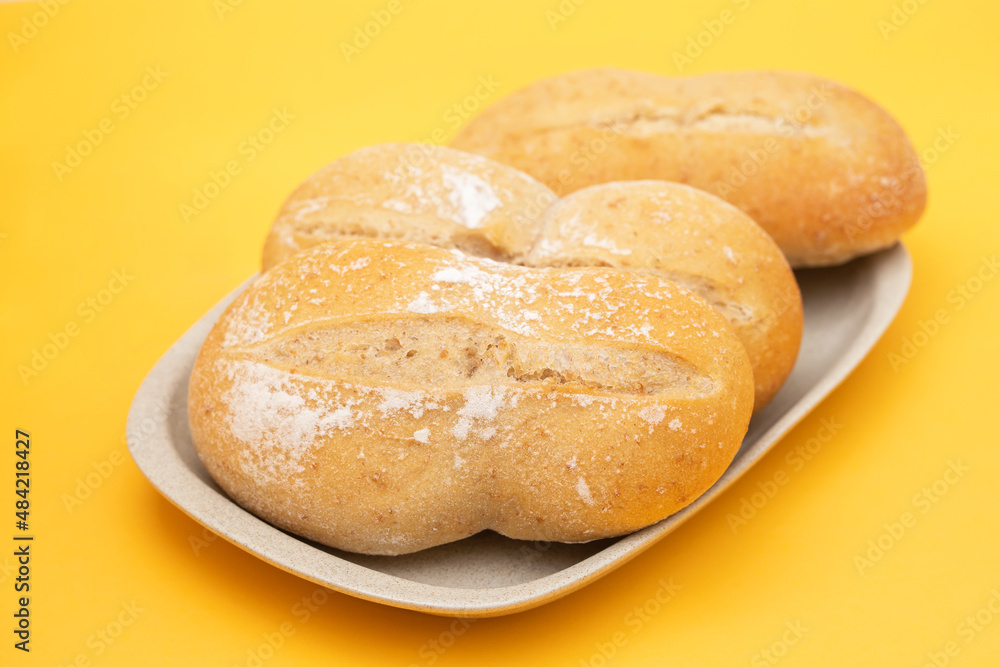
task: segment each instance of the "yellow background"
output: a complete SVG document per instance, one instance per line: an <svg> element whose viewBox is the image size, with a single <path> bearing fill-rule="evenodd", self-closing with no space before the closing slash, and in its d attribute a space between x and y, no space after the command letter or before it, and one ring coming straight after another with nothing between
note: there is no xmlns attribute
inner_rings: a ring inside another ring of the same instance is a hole
<svg viewBox="0 0 1000 667"><path fill-rule="evenodd" d="M0 4L0 316L1 540L8 546L13 527L12 467L15 427L32 433L33 639L30 657L13 650L12 546L0 552L0 664L65 665L78 658L95 665L245 665L268 633L294 630L263 665L603 664L599 646L626 637L608 665L921 665L950 641L956 641L955 665L1000 664L1000 615L973 633L958 626L1000 591L999 391L1000 278L984 282L971 300L954 296L1000 248L996 180L1000 150L1000 5L994 1L720 0L705 2L563 1L565 20L549 26L560 0L487 2L402 1L402 11L349 63L340 49L388 0L324 3L233 1L230 12L211 0L161 2L70 0L23 42L11 43L41 4ZM687 524L630 564L567 598L515 616L478 621L450 636L451 621L333 594L307 621L292 608L317 588L218 540L201 544L202 529L159 496L127 456L123 438L126 411L140 381L168 346L215 302L255 271L266 228L283 199L310 171L355 148L388 140L423 140L439 129L454 134L449 108L475 92L480 76L499 83L489 102L545 75L604 64L677 75L675 56L727 7L734 18L684 73L766 67L804 70L846 82L890 109L922 152L944 131L955 140L942 151L926 153L930 204L922 223L904 237L915 264L912 290L896 322L857 371L738 484ZM231 159L242 169L201 214L186 221L178 210ZM732 531L726 518L780 470L791 478L748 524ZM107 116L115 128L60 182L52 165ZM917 522L862 574L855 559L907 510ZM72 322L80 329L38 375L22 381L17 369ZM275 107L295 117L251 163L238 147L268 123ZM800 471L785 458L819 432L824 417L844 426ZM121 120L112 106L158 65L167 76ZM942 478L951 459L969 468L925 513L913 496ZM626 616L671 578L682 590L638 627ZM903 365L890 361L941 308L946 320ZM121 462L80 504L65 505L82 480L112 458ZM98 314L80 306L106 289L116 269L133 278ZM142 609L110 646L98 638L129 603ZM759 652L787 639L786 623L805 631L776 663ZM896 5L899 29L882 35Z"/></svg>

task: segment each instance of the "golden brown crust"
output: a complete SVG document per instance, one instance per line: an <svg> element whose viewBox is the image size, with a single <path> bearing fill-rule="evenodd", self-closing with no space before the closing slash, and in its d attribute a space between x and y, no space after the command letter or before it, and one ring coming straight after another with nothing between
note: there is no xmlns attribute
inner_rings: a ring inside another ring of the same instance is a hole
<svg viewBox="0 0 1000 667"><path fill-rule="evenodd" d="M324 242L346 238L373 237L434 244L496 259L515 260L532 244L541 212L557 198L549 189L526 174L483 157L435 145L397 143L367 147L348 154L310 176L287 199L274 222L265 243L262 262L264 271L304 248Z"/></svg>
<svg viewBox="0 0 1000 667"><path fill-rule="evenodd" d="M773 237L793 266L828 266L890 245L923 214L927 188L916 154L901 128L884 110L858 93L836 83L806 74L786 72L739 72L677 78L609 69L576 72L537 82L493 105L463 129L453 142L453 147L487 156L528 172L560 194L609 181L655 179L682 182L718 195L745 211Z"/></svg>
<svg viewBox="0 0 1000 667"><path fill-rule="evenodd" d="M753 407L753 383L747 354L722 317L701 299L655 275L608 269L532 269L497 263L430 246L367 240L326 244L305 251L267 272L229 306L204 343L190 378L189 414L194 445L211 475L240 504L279 526L340 549L379 554L404 553L455 540L489 527L514 538L577 541L622 534L662 519L693 501L721 475L738 449Z"/></svg>
<svg viewBox="0 0 1000 667"><path fill-rule="evenodd" d="M662 181L629 181L587 187L565 197L546 212L539 239L525 262L532 266L603 266L653 272L682 285L709 301L729 322L747 350L753 370L755 386L755 412L764 407L779 390L795 364L802 336L803 318L801 298L794 275L776 244L753 220L725 201L689 186Z"/></svg>

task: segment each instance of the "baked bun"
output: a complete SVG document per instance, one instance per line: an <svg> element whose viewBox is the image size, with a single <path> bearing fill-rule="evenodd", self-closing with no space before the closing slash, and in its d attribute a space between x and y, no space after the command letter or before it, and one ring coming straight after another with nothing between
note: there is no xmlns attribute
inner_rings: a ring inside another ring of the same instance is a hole
<svg viewBox="0 0 1000 667"><path fill-rule="evenodd" d="M194 446L210 474L239 504L277 526L333 547L370 554L401 554L460 539L486 529L525 540L583 541L623 534L661 520L692 502L721 476L740 446L753 406L753 382L747 353L723 317L702 299L654 274L609 269L536 269L494 262L431 246L370 240L329 243L301 252L262 275L228 307L203 344L190 378L189 415Z"/></svg>
<svg viewBox="0 0 1000 667"><path fill-rule="evenodd" d="M384 238L432 244L498 260L516 261L533 243L541 213L557 198L549 189L525 173L483 157L435 145L395 143L363 148L340 158L309 177L287 199L274 222L265 243L262 262L264 271L304 248L332 240L362 237Z"/></svg>
<svg viewBox="0 0 1000 667"><path fill-rule="evenodd" d="M748 352L755 382L755 412L764 407L779 390L795 364L802 336L803 316L801 297L795 277L779 248L754 221L730 204L710 194L685 185L661 181L631 181L592 186L578 191L557 202L544 214L540 237L525 262L538 267L601 266L652 272L684 286L705 299L726 317Z"/></svg>
<svg viewBox="0 0 1000 667"><path fill-rule="evenodd" d="M923 214L927 188L917 155L902 129L882 108L860 94L832 81L793 72L738 72L678 78L610 69L569 73L534 83L487 108L458 134L451 145L511 165L529 173L561 195L595 184L616 181L654 179L682 182L720 196L747 213L769 233L794 267L832 265L891 245Z"/></svg>

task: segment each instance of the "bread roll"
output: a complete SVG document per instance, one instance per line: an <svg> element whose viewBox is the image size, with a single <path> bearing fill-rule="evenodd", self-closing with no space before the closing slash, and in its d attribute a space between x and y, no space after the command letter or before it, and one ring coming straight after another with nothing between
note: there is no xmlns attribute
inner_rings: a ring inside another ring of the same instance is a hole
<svg viewBox="0 0 1000 667"><path fill-rule="evenodd" d="M658 276L611 269L535 269L499 263L425 245L359 239L327 244L303 251L264 274L228 307L203 344L190 379L189 413L193 442L208 471L236 502L275 525L333 547L370 554L401 554L456 540L489 528L518 539L583 541L627 533L657 521L686 506L718 479L738 450L752 411L753 385L747 353L722 316L701 299Z"/></svg>
<svg viewBox="0 0 1000 667"><path fill-rule="evenodd" d="M927 186L914 149L897 123L875 103L840 84L805 74L782 72L741 72L677 78L609 69L570 73L534 83L491 106L461 131L452 144L456 148L481 154L528 172L562 195L591 185L613 181L655 179L681 182L716 194L746 212L773 237L793 267L831 265L889 246L920 217L925 205Z"/></svg>
<svg viewBox="0 0 1000 667"><path fill-rule="evenodd" d="M776 244L753 220L725 201L689 186L662 181L630 181L593 186L574 192L551 207L543 218L540 238L525 261L531 266L602 266L652 272L682 285L709 301L729 321L748 352L755 383L755 412L764 407L779 389L795 365L802 334L803 316L801 297L794 275Z"/></svg>
<svg viewBox="0 0 1000 667"><path fill-rule="evenodd" d="M322 242L353 237L377 237L432 244L490 258L515 262L533 242L541 212L557 198L548 188L520 171L479 156L439 146L418 144L384 144L358 150L337 160L309 177L286 200L266 239L262 261L264 271L302 249Z"/></svg>

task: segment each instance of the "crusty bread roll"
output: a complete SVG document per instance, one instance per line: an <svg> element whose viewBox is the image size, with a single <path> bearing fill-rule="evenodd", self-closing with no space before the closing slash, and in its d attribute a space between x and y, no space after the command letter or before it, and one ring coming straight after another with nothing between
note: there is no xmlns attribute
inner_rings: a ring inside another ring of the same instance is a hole
<svg viewBox="0 0 1000 667"><path fill-rule="evenodd" d="M587 187L568 196L553 205L543 217L541 234L525 263L538 267L575 266L604 266L652 272L685 286L708 301L725 316L748 351L755 382L755 412L764 407L779 389L795 365L802 334L803 314L800 293L794 275L777 245L754 221L730 204L710 194L685 185L661 181L627 181Z"/></svg>
<svg viewBox="0 0 1000 667"><path fill-rule="evenodd" d="M309 177L286 200L266 240L263 255L264 271L302 249L326 241L357 237L379 237L437 245L499 260L515 261L532 245L540 215L557 197L546 187L524 173L481 156L433 145L396 143L363 148L338 159Z"/></svg>
<svg viewBox="0 0 1000 667"><path fill-rule="evenodd" d="M456 540L488 528L519 539L581 541L622 534L660 520L690 503L720 476L738 450L752 411L753 383L747 353L722 316L700 298L655 275L611 269L536 269L494 262L427 245L357 239L308 248L262 275L226 309L201 348L190 379L189 413L193 442L208 471L237 502L277 526L337 548L372 554L401 554Z"/></svg>
<svg viewBox="0 0 1000 667"><path fill-rule="evenodd" d="M773 237L793 266L828 266L889 246L920 217L925 205L926 189L923 173L913 148L899 125L878 105L840 84L805 74L782 72L740 72L677 78L608 69L570 73L537 82L492 105L462 130L452 143L453 147L485 155L528 172L562 195L587 186L612 181L655 179L683 182L723 197L750 215Z"/></svg>

